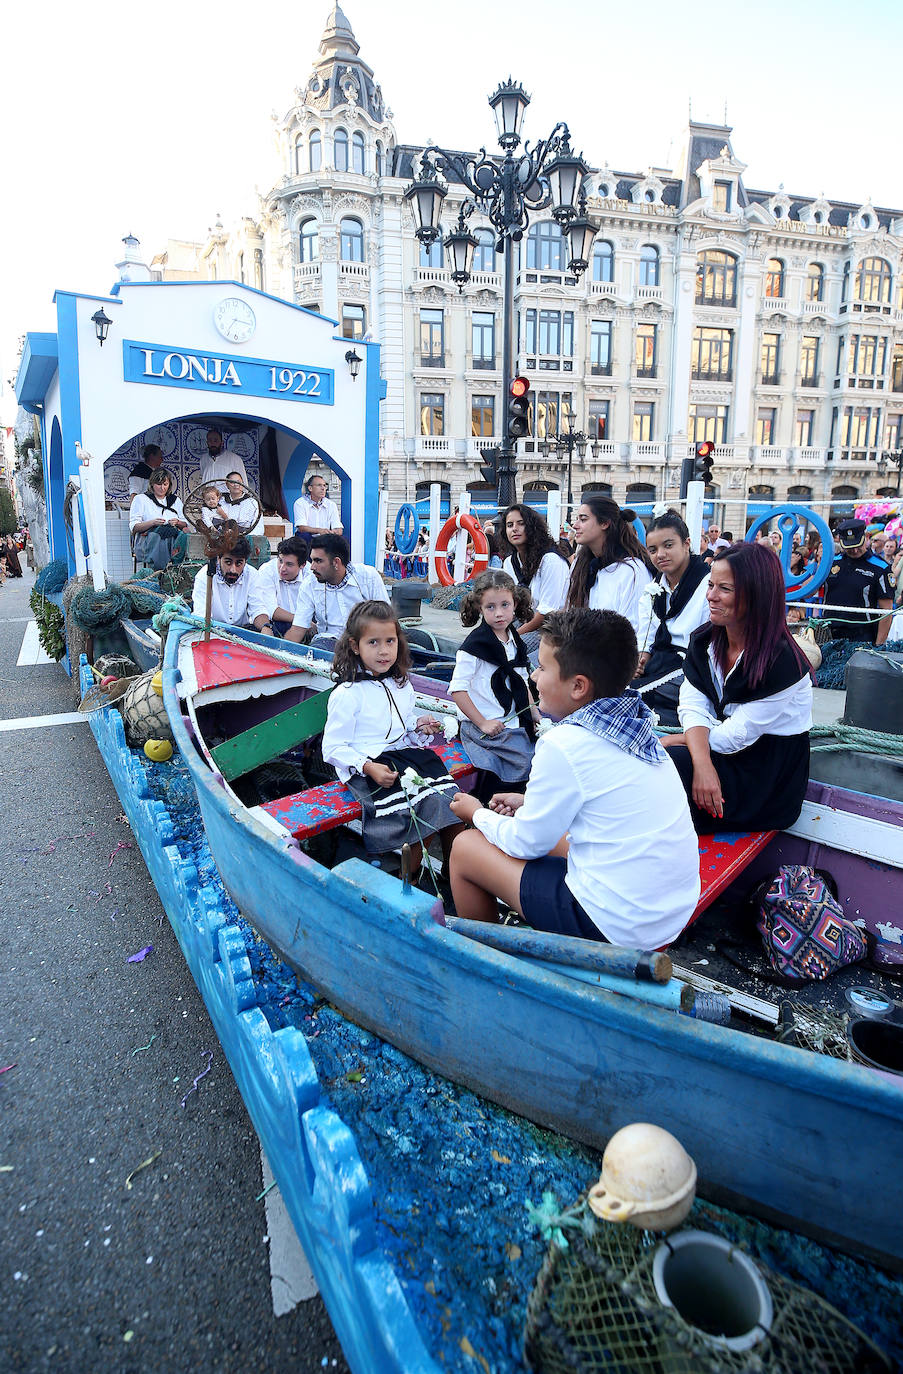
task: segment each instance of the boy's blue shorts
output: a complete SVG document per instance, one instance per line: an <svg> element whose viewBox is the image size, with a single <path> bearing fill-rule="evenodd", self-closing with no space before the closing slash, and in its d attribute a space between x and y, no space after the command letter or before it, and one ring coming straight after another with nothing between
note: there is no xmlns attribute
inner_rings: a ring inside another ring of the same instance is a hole
<svg viewBox="0 0 903 1374"><path fill-rule="evenodd" d="M554 855L525 862L520 884L520 903L524 918L534 929L607 943L606 938L572 894L565 881L567 860Z"/></svg>

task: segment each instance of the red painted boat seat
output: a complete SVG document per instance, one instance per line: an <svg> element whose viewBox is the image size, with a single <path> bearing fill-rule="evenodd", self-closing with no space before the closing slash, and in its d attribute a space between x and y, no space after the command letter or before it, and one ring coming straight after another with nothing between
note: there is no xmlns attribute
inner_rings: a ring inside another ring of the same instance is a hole
<svg viewBox="0 0 903 1374"><path fill-rule="evenodd" d="M714 835L699 835L698 840L700 865L701 895L688 926L734 881L775 836L776 831L764 832L726 832Z"/></svg>
<svg viewBox="0 0 903 1374"><path fill-rule="evenodd" d="M304 840L360 818L361 808L354 794L342 783L336 782L316 787L263 804L260 808L291 832L299 840ZM442 742L432 746L453 776L464 777L473 773L475 769L458 741Z"/></svg>

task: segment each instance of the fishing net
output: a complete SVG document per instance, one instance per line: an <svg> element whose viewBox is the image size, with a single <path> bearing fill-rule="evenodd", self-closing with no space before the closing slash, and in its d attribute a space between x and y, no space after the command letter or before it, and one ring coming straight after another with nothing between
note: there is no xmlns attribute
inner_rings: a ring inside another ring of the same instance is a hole
<svg viewBox="0 0 903 1374"><path fill-rule="evenodd" d="M776 1031L776 1039L781 1042L841 1060L850 1061L855 1060L847 1036L847 1029L850 1018L847 1013L827 1011L793 1002L786 999L781 1003L779 1022Z"/></svg>
<svg viewBox="0 0 903 1374"><path fill-rule="evenodd" d="M816 680L818 688L839 689L844 688L846 665L853 654L865 648L872 648L879 653L903 653L903 641L889 641L879 647L858 641L834 638L822 646L822 663L816 674Z"/></svg>
<svg viewBox="0 0 903 1374"><path fill-rule="evenodd" d="M718 1235L716 1228L693 1217L693 1223L667 1237L596 1219L584 1198L554 1220L566 1235L566 1248L553 1239L530 1298L524 1332L524 1357L529 1367L544 1374L594 1374L598 1371L656 1374L722 1374L735 1371L853 1374L890 1370L890 1363L873 1343L821 1297L760 1264L755 1265L770 1294L773 1312L768 1331L759 1326L760 1339L745 1349L728 1348L659 1299L653 1275L656 1253L664 1245L673 1256L675 1237L691 1232ZM691 1293L680 1294L682 1310L702 1321L717 1283L710 1280L695 1311ZM743 1250L735 1245L724 1259L727 1266ZM678 1302L678 1287L668 1285L673 1300Z"/></svg>
<svg viewBox="0 0 903 1374"><path fill-rule="evenodd" d="M135 677L141 675L141 670L129 656L114 652L104 654L97 658L92 666L92 672L98 682L108 675L118 679Z"/></svg>
<svg viewBox="0 0 903 1374"><path fill-rule="evenodd" d="M144 618L153 616L162 606L166 598L166 593L161 590L155 579L132 579L122 585L122 589L127 595L130 603L132 616Z"/></svg>
<svg viewBox="0 0 903 1374"><path fill-rule="evenodd" d="M134 680L122 699L123 718L127 740L132 747L141 747L150 739L162 739L173 740L173 732L160 694L154 689L153 680L158 669L144 674Z"/></svg>
<svg viewBox="0 0 903 1374"><path fill-rule="evenodd" d="M63 560L53 560L42 568L37 575L34 586L36 590L45 595L55 594L61 592L66 584L68 576L68 566Z"/></svg>
<svg viewBox="0 0 903 1374"><path fill-rule="evenodd" d="M70 602L69 613L81 629L90 634L116 626L131 613L131 603L128 593L117 583L110 581L102 592L95 591L93 585L83 586L76 591Z"/></svg>

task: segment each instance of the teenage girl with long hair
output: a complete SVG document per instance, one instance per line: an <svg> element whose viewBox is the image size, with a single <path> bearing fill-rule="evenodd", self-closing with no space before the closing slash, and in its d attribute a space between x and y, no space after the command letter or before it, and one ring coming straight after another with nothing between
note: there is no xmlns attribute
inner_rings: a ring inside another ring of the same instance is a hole
<svg viewBox="0 0 903 1374"><path fill-rule="evenodd" d="M707 593L710 566L703 557L692 552L689 529L679 514L670 510L653 520L646 534L646 548L660 577L658 581L648 584L640 602L638 644L640 650L638 673L632 685L641 691L644 702L657 713L662 724L676 725L678 696L683 676L683 664L691 633L709 620Z"/></svg>
<svg viewBox="0 0 903 1374"><path fill-rule="evenodd" d="M515 504L505 509L501 522L502 543L505 555L502 568L518 585L529 590L532 604L530 616L518 627L521 637L538 633L547 613L564 608L567 597L570 567L551 534L544 518L526 504ZM528 653L532 648L532 641L527 641Z"/></svg>
<svg viewBox="0 0 903 1374"><path fill-rule="evenodd" d="M334 651L333 675L338 685L329 698L322 748L323 757L361 802L363 839L368 853L379 856L409 842L416 867L421 857L420 840L441 831L444 852L460 827L447 804L458 788L436 753L427 746L429 738L443 732L439 721L418 709L409 676L411 659L407 641L390 604L369 599L353 607ZM409 768L425 783L412 799L407 795L400 779Z"/></svg>
<svg viewBox="0 0 903 1374"><path fill-rule="evenodd" d="M810 665L787 629L784 580L780 561L768 544L736 543L719 553L711 568L708 594L710 622L691 635L678 707L682 733L663 738L691 800L691 812L697 833L740 830L782 830L793 824L800 814L809 772L809 730L812 720L812 681Z"/></svg>
<svg viewBox="0 0 903 1374"><path fill-rule="evenodd" d="M637 633L639 620L639 600L654 571L654 565L632 526L636 516L632 510L621 508L609 497L590 495L585 498L573 520L578 551L572 567L567 602L567 608L609 609L626 616Z"/></svg>

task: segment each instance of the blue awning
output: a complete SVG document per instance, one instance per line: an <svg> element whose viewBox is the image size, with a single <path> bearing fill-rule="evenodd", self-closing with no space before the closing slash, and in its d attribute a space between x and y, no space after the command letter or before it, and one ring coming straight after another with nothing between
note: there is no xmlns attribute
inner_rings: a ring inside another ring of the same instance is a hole
<svg viewBox="0 0 903 1374"><path fill-rule="evenodd" d="M15 388L17 402L29 413L34 413L35 407L43 402L48 388L58 368L58 339L56 334L44 333L27 333L16 379Z"/></svg>

